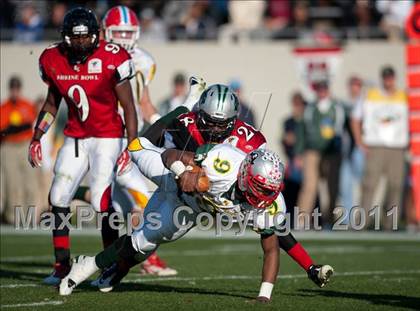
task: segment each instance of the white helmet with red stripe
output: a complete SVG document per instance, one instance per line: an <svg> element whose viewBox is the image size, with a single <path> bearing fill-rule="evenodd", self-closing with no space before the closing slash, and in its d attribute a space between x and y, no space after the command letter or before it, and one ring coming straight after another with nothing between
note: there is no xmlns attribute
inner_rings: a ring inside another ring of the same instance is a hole
<svg viewBox="0 0 420 311"><path fill-rule="evenodd" d="M103 20L103 25L105 36L106 41L118 44L128 50L133 49L140 35L140 24L138 19L136 15L132 10L125 6L116 6L107 11Z"/></svg>
<svg viewBox="0 0 420 311"><path fill-rule="evenodd" d="M244 195L250 205L256 208L267 208L276 200L283 187L284 169L284 165L276 153L265 149L256 149L248 154L241 164L238 175L238 186Z"/></svg>

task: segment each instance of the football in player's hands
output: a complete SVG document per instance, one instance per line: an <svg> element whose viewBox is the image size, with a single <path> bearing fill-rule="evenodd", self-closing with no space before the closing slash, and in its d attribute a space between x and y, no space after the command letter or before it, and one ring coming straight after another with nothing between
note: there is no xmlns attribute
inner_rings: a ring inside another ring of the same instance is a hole
<svg viewBox="0 0 420 311"><path fill-rule="evenodd" d="M209 187L209 180L202 168L196 165L189 165L184 173L179 176L178 183L182 191L187 193L194 192L204 192L208 191Z"/></svg>

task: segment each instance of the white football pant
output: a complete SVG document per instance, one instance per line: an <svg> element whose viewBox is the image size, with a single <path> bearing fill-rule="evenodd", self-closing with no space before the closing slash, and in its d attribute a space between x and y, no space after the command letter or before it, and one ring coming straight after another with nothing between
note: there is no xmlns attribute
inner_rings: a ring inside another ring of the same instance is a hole
<svg viewBox="0 0 420 311"><path fill-rule="evenodd" d="M91 203L96 212L102 212L107 211L110 205L111 195L111 184L114 177L114 168L121 151L121 138L91 138L77 139L70 137L65 137L64 143L58 153L54 168L54 176L50 192L50 201L51 205L61 207L69 207L71 202L80 183L88 171L90 171L90 179L89 184L91 191Z"/></svg>

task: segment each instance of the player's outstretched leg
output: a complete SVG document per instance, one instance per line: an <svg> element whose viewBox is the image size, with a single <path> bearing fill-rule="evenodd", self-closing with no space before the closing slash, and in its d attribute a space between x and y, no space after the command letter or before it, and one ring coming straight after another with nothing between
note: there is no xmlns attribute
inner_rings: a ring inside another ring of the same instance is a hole
<svg viewBox="0 0 420 311"><path fill-rule="evenodd" d="M62 279L59 287L60 295L70 295L76 286L77 286L88 278L93 274L100 269L104 270L116 263L121 262L132 262L136 259L136 255L142 257L143 254L136 251L133 246L131 236L123 235L112 244L94 257L82 255L74 259L72 267L68 275L63 279ZM145 260L144 256L141 260Z"/></svg>
<svg viewBox="0 0 420 311"><path fill-rule="evenodd" d="M145 274L161 276L173 276L178 274L177 270L174 269L167 266L167 264L158 256L156 252L154 252L141 264L140 268L140 272L141 274Z"/></svg>
<svg viewBox="0 0 420 311"><path fill-rule="evenodd" d="M334 272L333 268L329 265L312 265L307 272L308 274L309 279L310 279L317 285L322 288L323 287L328 283L330 279Z"/></svg>
<svg viewBox="0 0 420 311"><path fill-rule="evenodd" d="M121 174L116 176L116 181L125 191L131 198L133 205L131 208L131 212L143 212L150 198L150 191L144 179L146 178L141 173L138 167L133 165L131 169ZM172 276L177 274L176 270L167 266L165 262L155 253L154 253L141 264L140 270L142 274L150 274L160 276ZM137 227L139 223L132 223L133 227ZM134 217L132 220L135 221ZM161 172L162 174L163 167Z"/></svg>
<svg viewBox="0 0 420 311"><path fill-rule="evenodd" d="M62 279L59 287L59 291L60 295L67 296L65 295L70 295L75 287L87 279L99 269L95 262L95 257L80 255L74 259L71 269L69 273L66 277Z"/></svg>
<svg viewBox="0 0 420 311"><path fill-rule="evenodd" d="M286 235L278 236L278 240L280 248L287 252L287 254L299 264L307 273L310 280L320 287L324 287L329 281L334 271L332 267L328 265L315 265L312 259L300 243L296 241L294 237L290 232Z"/></svg>

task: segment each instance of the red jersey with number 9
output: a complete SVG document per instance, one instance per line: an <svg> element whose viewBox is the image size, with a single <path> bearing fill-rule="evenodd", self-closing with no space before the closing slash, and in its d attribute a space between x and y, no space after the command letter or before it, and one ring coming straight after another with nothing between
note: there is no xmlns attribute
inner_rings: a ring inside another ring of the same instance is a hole
<svg viewBox="0 0 420 311"><path fill-rule="evenodd" d="M124 131L123 122L118 112L118 101L115 89L116 84L132 77L135 73L134 66L128 52L120 46L100 40L98 47L87 59L84 63L74 65L70 64L62 46L58 45L53 45L44 50L39 60L41 78L50 86L58 90L68 105L68 121L64 130L64 135L76 138L98 137L107 138L123 137Z"/></svg>

